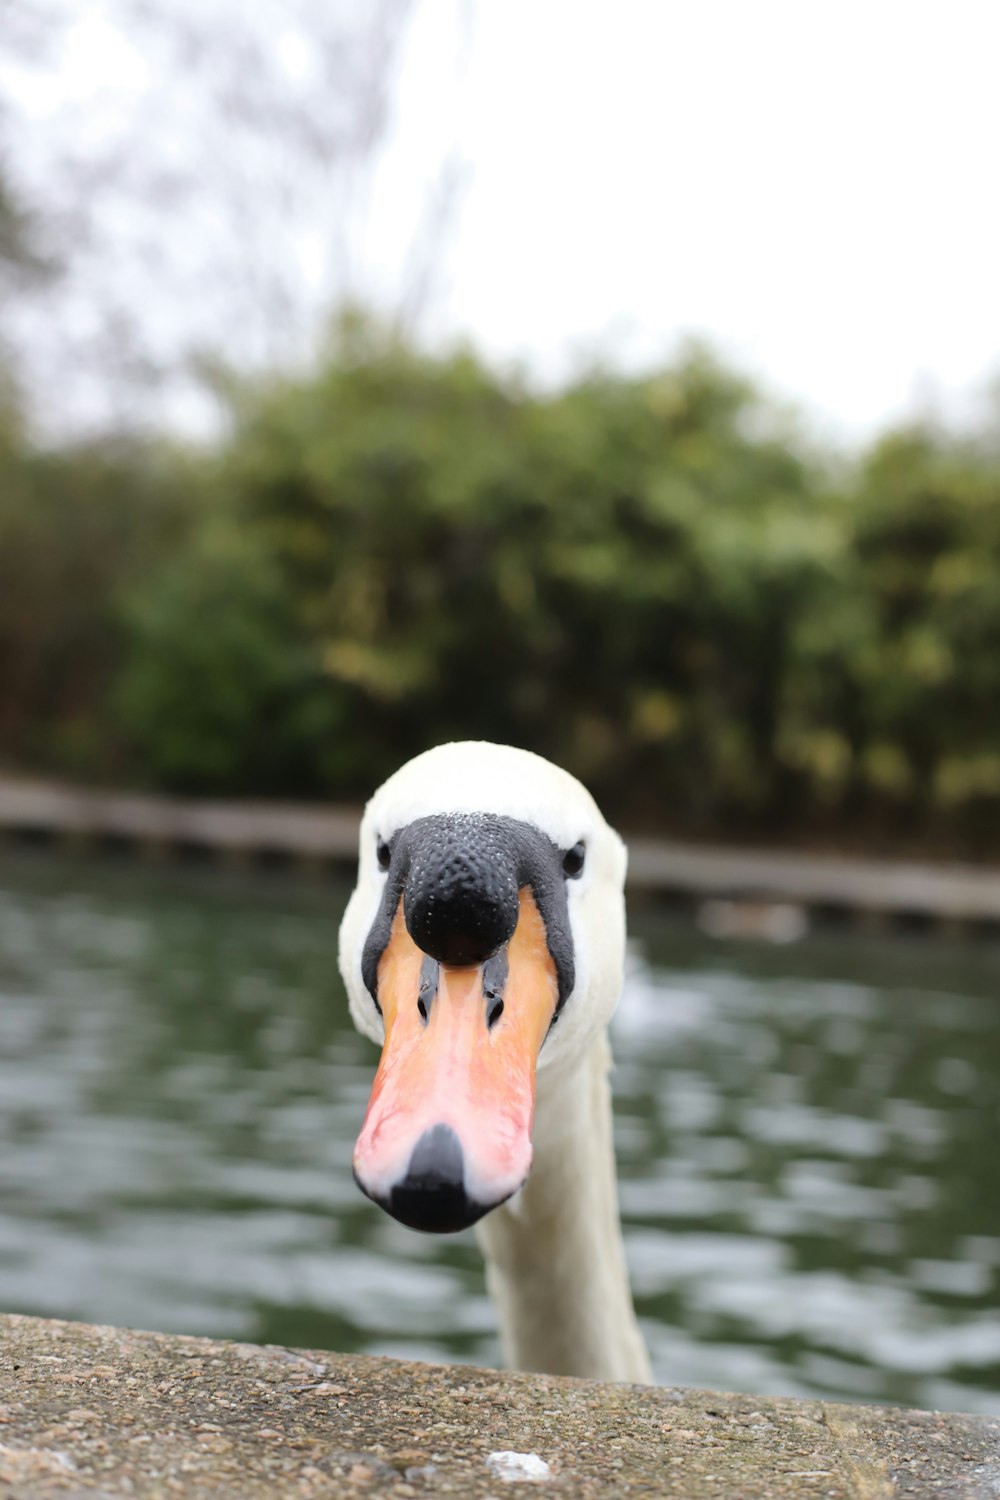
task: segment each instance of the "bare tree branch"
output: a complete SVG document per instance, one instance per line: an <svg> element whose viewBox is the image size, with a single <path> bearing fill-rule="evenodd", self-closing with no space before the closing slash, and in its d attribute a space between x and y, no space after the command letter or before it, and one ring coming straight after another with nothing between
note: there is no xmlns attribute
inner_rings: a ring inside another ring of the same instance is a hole
<svg viewBox="0 0 1000 1500"><path fill-rule="evenodd" d="M365 300L370 291L363 247L373 181L391 121L395 82L417 0L254 0L213 0L110 0L81 14L74 0L8 0L0 52L0 149L6 149L12 191L29 206L46 241L62 248L66 274L43 297L23 296L5 310L6 334L24 358L29 387L58 396L56 418L74 420L73 403L95 387L109 394L113 413L161 419L165 403L191 401L203 388L197 370L220 359L239 369L281 369L310 359L335 305ZM411 323L433 292L441 242L454 222L465 176L452 153L440 166L403 262L399 315ZM3 200L0 196L0 257L3 253Z"/></svg>

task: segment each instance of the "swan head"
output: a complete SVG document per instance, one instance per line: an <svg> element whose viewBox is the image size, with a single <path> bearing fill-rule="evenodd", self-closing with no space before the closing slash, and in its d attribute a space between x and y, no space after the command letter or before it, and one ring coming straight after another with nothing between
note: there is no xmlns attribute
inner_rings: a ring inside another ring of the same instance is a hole
<svg viewBox="0 0 1000 1500"><path fill-rule="evenodd" d="M529 1175L536 1082L550 1087L580 1064L609 1020L620 993L623 965L625 848L583 786L566 772L528 751L488 743L464 742L438 746L407 763L374 794L362 817L358 877L340 931L340 967L357 1029L382 1046L382 1054L354 1157L355 1177L363 1191L395 1217L414 1228L444 1233L468 1226L512 1195Z"/></svg>

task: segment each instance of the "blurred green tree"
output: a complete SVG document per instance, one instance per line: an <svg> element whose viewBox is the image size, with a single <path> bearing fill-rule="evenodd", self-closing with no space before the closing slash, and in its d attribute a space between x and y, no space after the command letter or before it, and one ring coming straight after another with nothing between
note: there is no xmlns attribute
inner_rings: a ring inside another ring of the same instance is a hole
<svg viewBox="0 0 1000 1500"><path fill-rule="evenodd" d="M259 562L242 574L234 551L228 587L240 590L243 611L260 607L253 580L264 558L291 610L282 623L285 681L300 709L294 761L268 754L277 785L357 795L394 764L436 739L462 735L510 738L564 762L638 817L666 807L676 820L774 815L791 772L774 753L798 628L835 581L843 540L822 484L749 388L695 348L670 372L631 382L598 373L547 399L498 379L468 354L432 359L363 323L347 321L328 367L316 378L237 394L235 432L215 471L220 494L203 524L214 528L220 506ZM145 715L150 683L182 668L194 614L170 571L143 593L147 628L133 642L122 707L130 734L156 775L198 785L198 752L185 761L156 718ZM248 743L227 772L240 786L255 781L256 751ZM283 738L282 716L268 713L265 732ZM163 689L164 703L180 696L178 683ZM203 695L206 726L215 709Z"/></svg>
<svg viewBox="0 0 1000 1500"><path fill-rule="evenodd" d="M192 791L356 799L410 754L447 737L498 737L539 750L581 775L622 823L729 836L757 833L988 846L1000 818L1000 715L992 688L1000 633L1000 449L993 426L965 438L923 427L888 434L851 467L814 450L754 389L695 346L666 369L638 379L593 371L560 392L541 394L495 373L467 352L428 356L395 333L353 314L344 320L315 376L229 383L230 434L205 450L118 444L38 451L11 404L0 428L0 757L7 762Z"/></svg>

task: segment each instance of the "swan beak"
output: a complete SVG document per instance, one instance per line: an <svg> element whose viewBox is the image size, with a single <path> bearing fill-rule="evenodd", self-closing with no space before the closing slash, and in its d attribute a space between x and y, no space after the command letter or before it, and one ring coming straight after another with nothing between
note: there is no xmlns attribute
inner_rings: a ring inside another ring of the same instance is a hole
<svg viewBox="0 0 1000 1500"><path fill-rule="evenodd" d="M525 1182L531 1163L536 1061L558 1003L558 981L541 916L529 887L520 892L518 924L507 946L484 966L449 967L428 958L413 941L406 928L401 900L378 972L378 994L385 1025L385 1041L366 1116L354 1153L354 1175L363 1192L405 1225L430 1232L450 1232L467 1227L508 1198Z"/></svg>

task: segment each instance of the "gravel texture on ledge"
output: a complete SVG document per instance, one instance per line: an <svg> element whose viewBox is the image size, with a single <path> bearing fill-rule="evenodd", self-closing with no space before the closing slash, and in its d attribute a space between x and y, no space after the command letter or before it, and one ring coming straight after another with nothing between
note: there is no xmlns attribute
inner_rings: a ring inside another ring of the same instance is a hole
<svg viewBox="0 0 1000 1500"><path fill-rule="evenodd" d="M995 1500L1000 1493L1000 1418L948 1415L816 1401L737 1396L690 1390L617 1385L241 1344L0 1315L0 1495L5 1500L183 1497L400 1497L531 1497L681 1496L684 1500L879 1499ZM537 1479L506 1479L507 1473L544 1473ZM505 1453L527 1456L520 1464L500 1458Z"/></svg>

